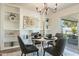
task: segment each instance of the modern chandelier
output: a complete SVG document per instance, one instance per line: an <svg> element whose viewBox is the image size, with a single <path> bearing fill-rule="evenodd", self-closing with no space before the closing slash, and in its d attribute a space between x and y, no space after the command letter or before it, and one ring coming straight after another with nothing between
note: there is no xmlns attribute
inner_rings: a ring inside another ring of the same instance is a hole
<svg viewBox="0 0 79 59"><path fill-rule="evenodd" d="M44 3L43 6L43 8L36 7L36 10L38 13L47 15L48 14L48 10L51 8L49 8L47 3ZM59 4L55 3L54 8L52 8L52 12L55 13L57 12L57 5Z"/></svg>

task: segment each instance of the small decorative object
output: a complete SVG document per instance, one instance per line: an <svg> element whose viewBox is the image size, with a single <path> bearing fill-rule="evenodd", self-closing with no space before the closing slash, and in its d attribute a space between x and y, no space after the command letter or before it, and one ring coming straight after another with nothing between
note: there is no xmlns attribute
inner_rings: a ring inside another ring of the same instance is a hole
<svg viewBox="0 0 79 59"><path fill-rule="evenodd" d="M28 35L26 35L26 39L28 39Z"/></svg>
<svg viewBox="0 0 79 59"><path fill-rule="evenodd" d="M48 30L48 26L49 18L46 18L46 27Z"/></svg>
<svg viewBox="0 0 79 59"><path fill-rule="evenodd" d="M9 33L9 35L14 35L14 33Z"/></svg>
<svg viewBox="0 0 79 59"><path fill-rule="evenodd" d="M46 18L46 22L49 22L49 20L50 19Z"/></svg>
<svg viewBox="0 0 79 59"><path fill-rule="evenodd" d="M15 13L10 13L9 18L10 21L15 21L16 15Z"/></svg>
<svg viewBox="0 0 79 59"><path fill-rule="evenodd" d="M14 42L11 42L11 47L14 46Z"/></svg>

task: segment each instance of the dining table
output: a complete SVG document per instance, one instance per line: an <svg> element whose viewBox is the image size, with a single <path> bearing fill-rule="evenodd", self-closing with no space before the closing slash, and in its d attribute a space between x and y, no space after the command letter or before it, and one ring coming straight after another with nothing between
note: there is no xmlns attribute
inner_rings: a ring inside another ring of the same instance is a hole
<svg viewBox="0 0 79 59"><path fill-rule="evenodd" d="M34 43L34 41L40 41L41 43L41 52L42 52L44 47L44 43L46 43L50 41L53 41L54 46L55 45L55 41L56 39L55 38L51 39L46 39L43 37L39 39L38 38L36 39L32 39Z"/></svg>

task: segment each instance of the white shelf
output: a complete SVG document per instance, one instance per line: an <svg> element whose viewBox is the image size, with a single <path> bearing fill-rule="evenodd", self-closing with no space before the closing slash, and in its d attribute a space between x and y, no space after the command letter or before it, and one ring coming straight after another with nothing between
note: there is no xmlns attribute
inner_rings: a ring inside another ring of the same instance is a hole
<svg viewBox="0 0 79 59"><path fill-rule="evenodd" d="M19 34L15 35L11 35L8 34L4 36L7 37L7 36L10 37L15 37Z"/></svg>
<svg viewBox="0 0 79 59"><path fill-rule="evenodd" d="M21 30L19 29L4 29L7 30Z"/></svg>
<svg viewBox="0 0 79 59"><path fill-rule="evenodd" d="M18 12L12 12L13 13L17 14L21 14ZM4 12L7 13L11 13L11 12L10 10L10 12L8 11Z"/></svg>
<svg viewBox="0 0 79 59"><path fill-rule="evenodd" d="M18 44L17 46L10 47L6 47L3 49L7 49L18 48L19 46Z"/></svg>
<svg viewBox="0 0 79 59"><path fill-rule="evenodd" d="M19 40L6 40L8 41L3 41L6 42L17 42Z"/></svg>
<svg viewBox="0 0 79 59"><path fill-rule="evenodd" d="M47 30L52 30L50 29L44 29Z"/></svg>

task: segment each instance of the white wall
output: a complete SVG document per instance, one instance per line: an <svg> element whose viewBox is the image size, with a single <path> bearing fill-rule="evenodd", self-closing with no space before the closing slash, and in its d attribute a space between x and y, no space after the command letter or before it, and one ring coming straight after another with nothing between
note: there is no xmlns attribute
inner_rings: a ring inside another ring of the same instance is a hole
<svg viewBox="0 0 79 59"><path fill-rule="evenodd" d="M0 22L1 28L1 40L0 38L1 49L2 51L2 49L4 45L3 44L3 39L4 39L3 35L4 37L3 32L4 34L3 28L3 24L4 12L3 14L4 7L2 6L5 6L1 4L1 16L0 14L1 18L1 24Z"/></svg>
<svg viewBox="0 0 79 59"><path fill-rule="evenodd" d="M40 29L40 15L33 11L31 11L25 8L20 8L20 31L21 29L20 33L22 34L26 34L25 33L29 31L27 30L34 30L38 28ZM29 16L35 18L32 20L36 20L37 23L36 23L34 27L23 29L23 16Z"/></svg>
<svg viewBox="0 0 79 59"><path fill-rule="evenodd" d="M0 6L0 51L1 49L1 4Z"/></svg>

